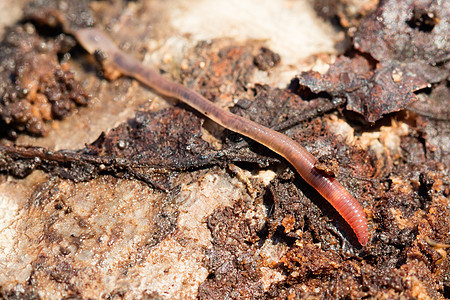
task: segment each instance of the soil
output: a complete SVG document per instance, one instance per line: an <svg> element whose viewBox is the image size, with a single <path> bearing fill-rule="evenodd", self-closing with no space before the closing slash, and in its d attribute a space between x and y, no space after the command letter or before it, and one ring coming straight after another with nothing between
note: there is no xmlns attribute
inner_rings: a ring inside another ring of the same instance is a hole
<svg viewBox="0 0 450 300"><path fill-rule="evenodd" d="M135 299L380 299L450 299L450 200L449 45L450 4L421 0L395 1L317 1L313 7L306 1L232 1L76 1L36 0L18 4L22 13L5 28L0 48L0 116L1 120L0 163L0 297L8 299L114 298ZM363 248L345 221L283 158L251 140L224 129L184 104L161 96L130 78L107 79L100 63L80 47L72 35L77 29L92 26L108 33L119 47L169 79L194 89L219 106L290 136L318 158L316 167L337 178L364 208L369 222L370 240ZM317 50L312 53L308 47L292 51L284 45L299 38L289 31L296 32ZM259 23L264 32L280 31L280 37L265 37L251 26ZM283 22L272 15L284 15Z"/></svg>

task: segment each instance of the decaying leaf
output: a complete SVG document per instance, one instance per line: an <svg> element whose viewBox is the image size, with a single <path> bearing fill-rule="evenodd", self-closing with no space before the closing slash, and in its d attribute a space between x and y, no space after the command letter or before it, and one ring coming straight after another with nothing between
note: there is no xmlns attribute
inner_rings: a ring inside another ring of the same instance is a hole
<svg viewBox="0 0 450 300"><path fill-rule="evenodd" d="M335 97L347 97L347 109L361 113L369 123L380 119L383 115L401 110L417 100L416 92L433 84L447 79L449 75L448 60L450 55L448 39L450 8L448 3L443 3L444 7L438 7L437 2L425 1L382 1L375 12L362 23L354 37L354 47L357 51L349 56L340 56L324 76L312 71L303 73L297 77L301 86L306 86L315 93L326 92Z"/></svg>

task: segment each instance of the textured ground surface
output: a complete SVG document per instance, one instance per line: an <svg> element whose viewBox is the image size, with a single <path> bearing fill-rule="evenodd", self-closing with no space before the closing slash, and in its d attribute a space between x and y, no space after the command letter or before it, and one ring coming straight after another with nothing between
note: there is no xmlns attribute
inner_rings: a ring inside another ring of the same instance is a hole
<svg viewBox="0 0 450 300"><path fill-rule="evenodd" d="M0 71L2 97L0 167L0 297L15 299L107 298L154 299L376 298L435 299L450 298L450 234L449 169L450 155L448 38L450 9L447 4L430 1L386 1L377 9L376 1L274 1L270 0L222 1L72 1L4 1L11 13L0 10L1 28L4 40L0 55L8 58ZM255 143L223 129L186 106L160 96L129 78L107 81L99 64L79 47L68 32L92 23L107 32L121 48L169 78L195 89L220 106L291 136L317 157L361 203L368 217L371 237L367 246L360 248L348 226L320 196L302 180L283 159Z"/></svg>

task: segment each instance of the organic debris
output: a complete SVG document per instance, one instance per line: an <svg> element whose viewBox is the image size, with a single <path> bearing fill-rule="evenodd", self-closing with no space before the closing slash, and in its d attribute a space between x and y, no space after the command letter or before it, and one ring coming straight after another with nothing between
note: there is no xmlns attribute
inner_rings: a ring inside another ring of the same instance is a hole
<svg viewBox="0 0 450 300"><path fill-rule="evenodd" d="M392 298L431 299L450 298L449 256L450 226L449 138L447 52L443 51L443 28L448 25L448 8L430 1L382 1L373 15L363 19L367 10L348 16L362 24L354 34L355 43L344 56L339 56L326 75L309 72L295 78L287 89L252 83L252 74L258 68L259 72L276 64L276 55L261 48L261 41L237 42L226 38L201 42L184 53L180 64L160 63L159 69L165 76L188 86L235 113L282 132L306 147L318 160L317 167L338 179L363 206L369 221L370 239L366 246L360 247L350 229L332 207L283 160L271 151L248 139L213 126L196 112L184 105L160 101L152 94L150 104L140 106L135 116L99 136L96 141L78 150L49 151L45 148L3 144L0 148L0 171L27 179L9 178L2 183L3 213L0 233L8 253L8 261L0 260L1 297L38 297L43 294L58 297L98 298L100 294L107 298L168 298L235 299L314 298L329 299ZM138 58L146 57L146 47L159 48L158 40L141 42L138 35L145 35L150 25L161 28L167 24L167 14L151 18L165 1L135 1L124 14L102 15L104 22L97 28L115 28L120 32L130 32L125 44L118 43L123 50L134 49ZM74 31L88 18L68 23L66 1L39 1L33 3L53 5L38 23ZM103 88L114 90L109 94L120 97L146 89L126 77L114 82L102 81ZM344 110L345 105L376 124L354 122L356 114ZM127 7L121 0L92 5ZM97 77L91 62L86 76ZM167 62L176 61L168 54Z"/></svg>
<svg viewBox="0 0 450 300"><path fill-rule="evenodd" d="M374 122L380 119L384 115L404 109L417 100L417 92L434 84L447 80L450 73L448 66L449 50L448 38L450 14L450 5L444 1L442 8L437 2L420 0L414 1L393 1L382 1L374 14L366 18L358 28L354 38L354 47L357 51L353 51L347 56L340 56L324 76L316 72L305 72L296 77L302 88L306 87L315 93L325 92L335 97L345 97L347 101L347 109L362 114L368 122Z"/></svg>

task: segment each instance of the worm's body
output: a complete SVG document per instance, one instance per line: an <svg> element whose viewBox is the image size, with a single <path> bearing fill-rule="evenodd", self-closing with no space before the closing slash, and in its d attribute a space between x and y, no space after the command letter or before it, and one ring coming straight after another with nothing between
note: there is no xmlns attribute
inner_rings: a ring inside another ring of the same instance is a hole
<svg viewBox="0 0 450 300"><path fill-rule="evenodd" d="M264 145L285 158L292 164L303 179L316 189L339 213L353 229L361 245L365 245L368 240L368 229L365 214L361 206L357 201L335 178L325 175L314 167L316 160L307 150L285 135L265 127L252 121L233 114L218 107L196 92L180 84L168 81L157 73L144 66L137 60L119 50L105 34L92 28L78 30L75 35L79 42L90 53L100 50L107 58L108 62L113 64L114 68L126 75L135 78L163 95L179 99L227 129L234 131L250 138Z"/></svg>

